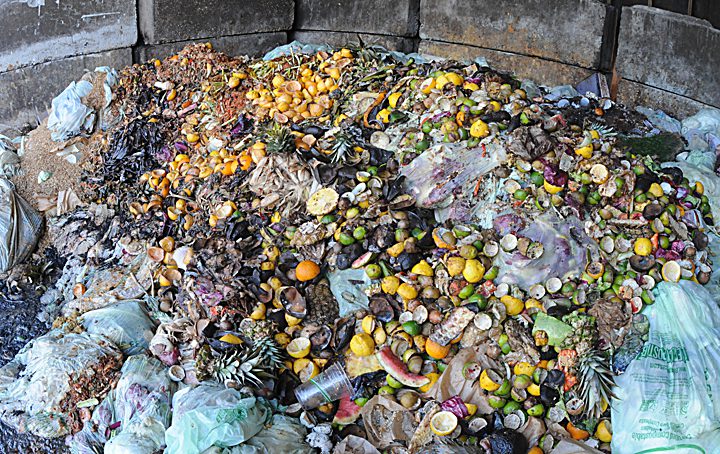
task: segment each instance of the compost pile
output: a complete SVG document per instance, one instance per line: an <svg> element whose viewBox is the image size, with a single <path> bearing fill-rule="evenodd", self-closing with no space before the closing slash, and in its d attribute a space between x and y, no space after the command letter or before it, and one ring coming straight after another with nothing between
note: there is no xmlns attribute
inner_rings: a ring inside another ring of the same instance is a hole
<svg viewBox="0 0 720 454"><path fill-rule="evenodd" d="M2 371L0 418L17 429L48 437L65 436L72 452L173 452L272 452L273 440L287 452L394 453L436 452L549 453L569 443L610 452L613 381L641 351L650 326L642 308L653 304L656 282L690 280L706 285L712 273L707 234L714 221L702 181L685 177L680 167L660 165L685 147L680 135L653 133L651 123L596 93L578 93L569 86L551 91L492 69L481 62L427 61L368 47L285 52L264 60L228 57L204 45L192 45L172 57L122 69L101 115L104 128L81 130L78 139L57 149L83 158L81 184L48 203L47 239L62 258L63 270L41 298L53 330L28 344ZM323 385L323 370L349 378Z"/></svg>

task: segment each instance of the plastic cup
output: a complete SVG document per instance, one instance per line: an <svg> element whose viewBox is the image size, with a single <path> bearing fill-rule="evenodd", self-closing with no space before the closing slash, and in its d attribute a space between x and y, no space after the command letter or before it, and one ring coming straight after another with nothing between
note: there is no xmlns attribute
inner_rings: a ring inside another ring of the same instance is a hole
<svg viewBox="0 0 720 454"><path fill-rule="evenodd" d="M298 402L307 410L314 409L326 403L332 402L340 399L343 395L352 393L352 386L346 373L342 367L336 363L329 367L324 371L305 383L297 387L294 391Z"/></svg>

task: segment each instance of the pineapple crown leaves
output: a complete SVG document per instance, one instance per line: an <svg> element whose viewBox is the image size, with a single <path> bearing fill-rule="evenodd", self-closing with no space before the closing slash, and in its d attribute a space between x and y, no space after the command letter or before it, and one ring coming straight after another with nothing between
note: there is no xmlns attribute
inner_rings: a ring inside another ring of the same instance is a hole
<svg viewBox="0 0 720 454"><path fill-rule="evenodd" d="M294 150L295 146L295 138L290 129L275 122L273 122L273 126L266 129L264 136L266 143L266 149L268 153L286 153Z"/></svg>
<svg viewBox="0 0 720 454"><path fill-rule="evenodd" d="M335 136L335 140L332 147L332 163L338 163L345 162L348 157L350 152L353 150L354 146L351 136L343 131L339 131Z"/></svg>
<svg viewBox="0 0 720 454"><path fill-rule="evenodd" d="M252 346L242 346L234 350L226 351L214 360L212 375L216 380L223 383L236 382L243 385L247 384L261 387L263 380L275 378L275 372L282 366L283 354L273 339L267 337L257 340Z"/></svg>
<svg viewBox="0 0 720 454"><path fill-rule="evenodd" d="M612 390L615 385L613 374L611 370L608 357L596 351L594 351L580 357L577 367L579 382L578 390L581 398L585 403L585 407L584 414L589 417L597 419L603 414L603 401L610 403L611 399L616 397Z"/></svg>

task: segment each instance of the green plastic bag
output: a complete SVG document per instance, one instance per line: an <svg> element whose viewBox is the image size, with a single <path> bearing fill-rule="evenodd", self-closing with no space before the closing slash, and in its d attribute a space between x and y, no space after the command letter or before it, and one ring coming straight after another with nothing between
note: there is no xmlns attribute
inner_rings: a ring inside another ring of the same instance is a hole
<svg viewBox="0 0 720 454"><path fill-rule="evenodd" d="M228 389L223 385L215 383L203 383L195 387L180 390L173 396L173 420L165 435L166 449L164 454L187 454L200 453L213 446L224 448L234 446L244 442L260 432L272 417L271 407L265 401L246 396L236 389Z"/></svg>
<svg viewBox="0 0 720 454"><path fill-rule="evenodd" d="M617 398L612 401L612 452L619 454L639 454L664 452L676 454L718 453L720 444L720 311L710 292L698 284L690 281L682 281L677 284L662 282L655 288L656 302L644 310L650 322L649 338L642 350L623 375L616 378Z"/></svg>

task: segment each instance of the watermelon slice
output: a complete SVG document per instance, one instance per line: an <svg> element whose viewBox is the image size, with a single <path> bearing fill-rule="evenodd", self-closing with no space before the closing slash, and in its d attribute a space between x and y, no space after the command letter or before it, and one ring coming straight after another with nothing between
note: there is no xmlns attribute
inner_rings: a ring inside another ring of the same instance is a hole
<svg viewBox="0 0 720 454"><path fill-rule="evenodd" d="M346 394L340 399L338 408L333 420L333 424L344 425L348 425L353 423L356 421L360 414L361 407L359 406L351 399L349 394Z"/></svg>
<svg viewBox="0 0 720 454"><path fill-rule="evenodd" d="M377 359L384 370L401 383L406 386L416 388L421 387L430 382L430 379L421 375L414 374L408 371L407 367L400 358L393 354L389 346L385 346L379 350L376 354Z"/></svg>

